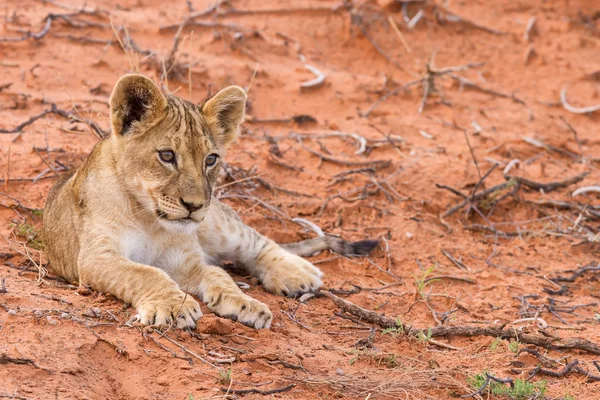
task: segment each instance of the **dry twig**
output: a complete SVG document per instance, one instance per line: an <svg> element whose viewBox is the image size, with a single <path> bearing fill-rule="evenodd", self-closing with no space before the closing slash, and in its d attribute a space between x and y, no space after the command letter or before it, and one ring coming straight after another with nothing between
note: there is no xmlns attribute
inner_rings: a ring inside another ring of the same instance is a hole
<svg viewBox="0 0 600 400"><path fill-rule="evenodd" d="M564 350L580 350L600 355L600 345L583 338L571 338L563 339L555 337L549 337L520 332L513 329L504 329L504 325L497 327L459 326L438 326L426 329L418 328L403 323L402 328L406 336L417 337L454 337L458 336L469 337L485 336L505 339L514 339L526 344L531 344L549 349ZM358 306L329 292L321 292L327 297L336 305L346 312L357 317L362 320L375 324L385 329L394 328L399 328L396 320Z"/></svg>

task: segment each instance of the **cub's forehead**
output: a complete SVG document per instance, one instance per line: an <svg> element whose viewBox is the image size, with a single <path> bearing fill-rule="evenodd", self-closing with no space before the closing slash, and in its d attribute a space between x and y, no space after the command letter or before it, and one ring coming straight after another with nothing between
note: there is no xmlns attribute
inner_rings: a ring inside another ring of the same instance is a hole
<svg viewBox="0 0 600 400"><path fill-rule="evenodd" d="M200 146L205 148L215 144L209 130L205 117L202 113L200 107L186 100L173 96L168 96L166 115L162 126L163 134L175 143L177 146L196 147Z"/></svg>

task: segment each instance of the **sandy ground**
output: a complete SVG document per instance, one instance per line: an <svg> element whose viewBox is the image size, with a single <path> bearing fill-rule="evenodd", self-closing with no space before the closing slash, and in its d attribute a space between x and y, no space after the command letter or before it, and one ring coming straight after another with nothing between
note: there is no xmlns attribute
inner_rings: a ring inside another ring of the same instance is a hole
<svg viewBox="0 0 600 400"><path fill-rule="evenodd" d="M0 397L23 399L206 399L210 398L371 399L444 399L475 392L468 378L487 371L496 377L546 382L546 399L600 399L600 386L585 377L586 370L597 376L600 354L582 350L555 350L487 336L416 338L378 328L370 337L372 324L344 314L327 297L314 298L305 303L270 295L249 277L234 276L250 285L249 294L268 304L275 315L272 330L255 331L205 312L196 332L171 331L164 335L124 325L135 311L107 294L81 292L45 271L38 233L45 196L58 175L78 166L98 140L91 121L108 131L107 100L114 82L123 74L136 69L162 82L164 89L198 102L229 83L249 87L248 121L228 157L229 167L219 193L249 224L278 241L287 242L315 236L290 220L298 216L312 221L327 232L355 240L379 237L380 245L369 258L345 258L326 253L310 258L325 272L324 287L359 306L419 327L503 327L519 334L600 341L597 262L600 203L598 192L571 197L576 188L599 184L600 137L598 131L599 112L576 113L577 109L600 103L600 3L593 0L406 1L406 23L401 1L229 1L211 10L212 1L121 0L117 5L104 1L72 2L10 0L0 3L0 130L15 132L0 135L0 225L2 253L0 303ZM316 77L304 65L310 64L327 76L324 85L301 89L302 84ZM557 374L576 359L581 369L557 377L535 371L537 366ZM178 50L172 51L178 25L192 13L201 14L180 32ZM18 130L19 125L53 106L66 112L49 113ZM569 282L557 281L582 266L593 267ZM584 179L555 187L546 185L585 174ZM445 214L465 198L474 205ZM502 189L471 196L508 181ZM462 197L435 184L456 188ZM474 398L497 398L484 391ZM502 175L511 159L519 162ZM567 107L559 101L566 88ZM534 348L542 356L522 352Z"/></svg>

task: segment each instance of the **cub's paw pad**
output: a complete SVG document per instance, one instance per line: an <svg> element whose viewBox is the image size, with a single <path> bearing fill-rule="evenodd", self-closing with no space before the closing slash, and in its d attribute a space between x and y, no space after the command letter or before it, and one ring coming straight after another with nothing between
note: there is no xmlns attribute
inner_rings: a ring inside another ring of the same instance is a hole
<svg viewBox="0 0 600 400"><path fill-rule="evenodd" d="M316 291L322 284L321 278L323 274L319 269L309 262L298 256L290 255L280 260L274 265L270 266L262 281L264 287L269 291L273 293L286 296L295 297L304 293Z"/></svg>
<svg viewBox="0 0 600 400"><path fill-rule="evenodd" d="M248 296L242 293L227 293L221 292L208 300L207 305L216 314L222 317L232 319L252 328L257 329L265 328L269 329L273 318L272 314L268 307L263 303Z"/></svg>
<svg viewBox="0 0 600 400"><path fill-rule="evenodd" d="M164 326L170 326L174 324L179 328L195 327L197 321L202 315L199 303L190 295L186 295L182 293L167 297L163 299L153 299L142 302L138 307L138 321L145 325Z"/></svg>

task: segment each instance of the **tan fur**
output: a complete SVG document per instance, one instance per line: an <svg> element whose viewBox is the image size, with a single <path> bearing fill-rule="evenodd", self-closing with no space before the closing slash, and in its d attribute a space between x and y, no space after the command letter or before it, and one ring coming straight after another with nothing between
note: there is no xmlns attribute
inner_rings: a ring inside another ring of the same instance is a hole
<svg viewBox="0 0 600 400"><path fill-rule="evenodd" d="M321 285L321 271L305 260L289 252L244 224L231 208L212 197L212 189L217 178L220 160L229 144L235 140L239 124L243 121L246 95L240 87L227 87L201 105L195 105L173 96L164 96L151 80L140 75L127 75L117 83L110 100L112 136L99 143L77 171L71 176L56 184L48 197L44 217L44 236L51 267L64 278L114 295L135 307L141 323L165 325L176 319L178 327L192 327L201 315L199 304L184 291L201 298L215 314L234 319L254 328L269 328L273 316L266 305L244 294L224 270L216 266L223 260L231 260L243 266L271 292L290 296L315 290ZM160 159L159 152L174 152L176 165ZM209 154L219 155L214 166L206 165Z"/></svg>

